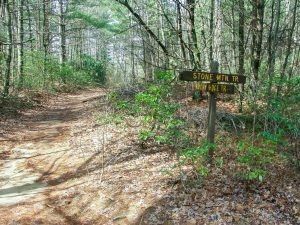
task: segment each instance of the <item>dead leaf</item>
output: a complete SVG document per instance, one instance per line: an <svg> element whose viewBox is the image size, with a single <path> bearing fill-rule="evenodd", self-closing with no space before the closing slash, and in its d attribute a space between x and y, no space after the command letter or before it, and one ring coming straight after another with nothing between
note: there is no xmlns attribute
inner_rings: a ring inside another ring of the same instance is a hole
<svg viewBox="0 0 300 225"><path fill-rule="evenodd" d="M187 221L186 222L185 224L188 225L193 225L197 224L196 220L193 218Z"/></svg>

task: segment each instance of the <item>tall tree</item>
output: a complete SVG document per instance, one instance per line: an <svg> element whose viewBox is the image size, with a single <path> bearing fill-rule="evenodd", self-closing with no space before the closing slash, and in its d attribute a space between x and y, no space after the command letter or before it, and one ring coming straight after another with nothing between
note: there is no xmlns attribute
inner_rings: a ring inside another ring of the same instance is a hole
<svg viewBox="0 0 300 225"><path fill-rule="evenodd" d="M3 3L6 5L7 19L8 38L9 43L8 44L8 48L6 62L5 82L4 86L3 95L6 96L9 94L10 83L12 66L12 61L13 47L13 43L12 18L10 4L7 0Z"/></svg>
<svg viewBox="0 0 300 225"><path fill-rule="evenodd" d="M159 46L163 52L165 56L166 60L166 64L168 65L169 57L169 52L167 48L163 42L160 39L154 32L145 22L139 14L135 11L134 10L130 4L129 4L127 0L121 1L123 0L114 0L116 1L127 8L130 12L140 24L149 34L155 41Z"/></svg>
<svg viewBox="0 0 300 225"><path fill-rule="evenodd" d="M50 17L49 19L50 13L50 0L43 0L43 39L44 57L44 88L46 85L47 67L49 54L50 40Z"/></svg>
<svg viewBox="0 0 300 225"><path fill-rule="evenodd" d="M273 82L274 73L275 67L275 61L277 49L278 39L278 35L279 27L281 16L281 1L277 0L273 0L271 4L271 16L270 27L268 37L268 78L269 78L267 90L267 95L269 99L271 95L271 90ZM269 100L268 103L269 105Z"/></svg>
<svg viewBox="0 0 300 225"><path fill-rule="evenodd" d="M183 62L184 62L183 65L185 65L187 58L185 49L186 45L183 38L183 23L182 19L181 4L179 0L174 1L176 2L177 16L177 27L178 37L180 44L181 56L182 54Z"/></svg>
<svg viewBox="0 0 300 225"><path fill-rule="evenodd" d="M294 3L292 16L290 22L290 26L287 39L286 52L280 76L280 81L282 82L284 78L288 64L289 59L291 54L292 47L293 35L295 29L296 21L297 9L299 9L298 2L298 0L295 0ZM277 88L277 94L279 94L281 89L281 85L278 85ZM291 78L289 77L288 77L289 79Z"/></svg>
<svg viewBox="0 0 300 225"><path fill-rule="evenodd" d="M200 51L198 47L198 41L195 24L195 17L196 1L194 0L187 0L186 2L187 6L189 23L189 36L191 44L193 50L191 56L194 61L194 63L193 68L196 69L200 69L201 67L201 56ZM196 59L194 60L194 54L196 55Z"/></svg>
<svg viewBox="0 0 300 225"><path fill-rule="evenodd" d="M244 66L245 62L245 30L245 9L244 0L239 0L239 24L238 28L239 44L239 64L238 73L240 74L244 74L245 72ZM240 100L239 111L242 112L243 110L243 99L244 85L240 85Z"/></svg>
<svg viewBox="0 0 300 225"><path fill-rule="evenodd" d="M259 70L261 63L262 44L263 38L263 31L264 13L265 1L263 0L252 0L252 22L251 20L252 28L251 26L252 32L252 36L251 57L251 64L255 81L257 82L259 79Z"/></svg>
<svg viewBox="0 0 300 225"><path fill-rule="evenodd" d="M68 1L66 0L64 3L64 0L59 0L60 16L59 14L60 22L60 38L61 54L60 59L61 57L61 64L62 68L64 68L67 62L67 58L66 43L66 15L68 7ZM62 78L64 84L66 84L66 78L64 75Z"/></svg>
<svg viewBox="0 0 300 225"><path fill-rule="evenodd" d="M20 43L20 53L19 58L20 56L19 71L19 79L20 79L19 83L19 87L20 89L23 85L24 81L24 19L25 21L24 14L24 8L25 0L20 0L20 20L20 39L19 37Z"/></svg>

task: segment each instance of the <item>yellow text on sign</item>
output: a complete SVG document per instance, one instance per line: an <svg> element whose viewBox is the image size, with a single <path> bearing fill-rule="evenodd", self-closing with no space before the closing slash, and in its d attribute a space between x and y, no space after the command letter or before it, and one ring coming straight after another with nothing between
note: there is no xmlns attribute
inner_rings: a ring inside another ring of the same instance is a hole
<svg viewBox="0 0 300 225"><path fill-rule="evenodd" d="M200 80L213 81L214 76L212 75L214 74L204 73L193 73L193 78L196 79Z"/></svg>
<svg viewBox="0 0 300 225"><path fill-rule="evenodd" d="M204 91L214 92L225 93L232 93L232 89L230 89L230 86L223 84L216 84L202 83L199 83L195 84L195 89L196 89Z"/></svg>
<svg viewBox="0 0 300 225"><path fill-rule="evenodd" d="M239 77L240 76L231 75L221 74L203 73L195 73L197 72L193 73L193 79L196 80L210 81L223 82L229 82L238 83L240 82Z"/></svg>

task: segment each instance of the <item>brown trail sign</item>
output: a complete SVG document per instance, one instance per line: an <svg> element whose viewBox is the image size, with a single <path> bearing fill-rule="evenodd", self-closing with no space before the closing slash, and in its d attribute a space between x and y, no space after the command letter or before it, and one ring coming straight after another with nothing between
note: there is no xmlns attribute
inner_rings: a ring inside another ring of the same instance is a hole
<svg viewBox="0 0 300 225"><path fill-rule="evenodd" d="M227 74L214 72L204 72L186 71L182 71L180 74L180 80L187 81L201 81L229 83L236 83L236 84L240 83L244 84L246 81L246 77L242 75Z"/></svg>
<svg viewBox="0 0 300 225"><path fill-rule="evenodd" d="M192 81L211 82L209 83L196 83L196 89L210 92L209 93L209 105L208 126L207 139L209 143L214 144L215 131L216 109L216 103L217 93L234 94L234 85L223 84L221 83L225 83L244 84L246 81L246 77L242 75L226 74L222 73L218 73L219 64L217 61L213 61L210 66L211 68L211 72L182 71L180 74L180 80L185 81ZM209 150L209 158L210 162L212 162L214 151L212 147Z"/></svg>

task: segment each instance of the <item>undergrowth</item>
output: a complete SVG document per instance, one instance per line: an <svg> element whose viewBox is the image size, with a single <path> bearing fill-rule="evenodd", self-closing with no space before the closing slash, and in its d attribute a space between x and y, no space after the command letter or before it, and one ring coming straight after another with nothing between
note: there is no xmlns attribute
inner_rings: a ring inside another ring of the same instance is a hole
<svg viewBox="0 0 300 225"><path fill-rule="evenodd" d="M12 96L8 96L10 97L0 97L0 115L13 115L18 114L20 110L29 109L31 109L40 105L40 102L35 101L32 99L30 99L22 97Z"/></svg>
<svg viewBox="0 0 300 225"><path fill-rule="evenodd" d="M225 135L227 140L217 135L216 144L209 143L204 139L200 140L195 140L187 121L179 115L180 104L174 100L173 95L176 91L176 84L173 84L174 77L167 71L163 71L158 74L156 81L130 97L125 98L117 92L110 94L110 100L115 113L106 118L99 120L99 122L114 123L118 125L122 125L125 130L130 121L135 121L135 125L139 127L138 137L141 143L152 142L158 145L167 145L177 156L177 164L172 167L162 171L167 175L174 175L173 171L179 169L180 173L186 177L193 173L192 179L205 180L205 177L215 174L214 169L219 167L219 170L227 170L227 164L234 164L234 171L231 171L231 175L241 181L253 183L259 183L268 178L269 172L286 161L292 155L287 151L285 151L292 141L299 137L299 127L297 123L300 118L284 108L279 109L278 102L266 112L259 115L259 119L255 125L255 134L251 129L253 125L253 121L251 116L246 114L238 117L246 124L244 131L237 136L232 134L227 130L222 131ZM208 159L208 148L215 148L215 156L212 165ZM277 107L276 111L273 107Z"/></svg>

